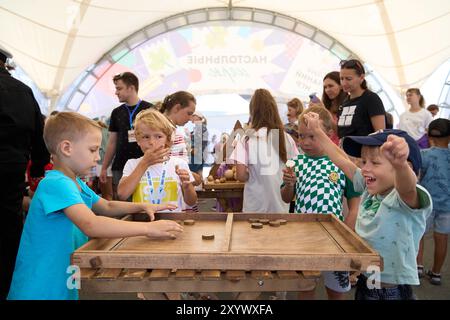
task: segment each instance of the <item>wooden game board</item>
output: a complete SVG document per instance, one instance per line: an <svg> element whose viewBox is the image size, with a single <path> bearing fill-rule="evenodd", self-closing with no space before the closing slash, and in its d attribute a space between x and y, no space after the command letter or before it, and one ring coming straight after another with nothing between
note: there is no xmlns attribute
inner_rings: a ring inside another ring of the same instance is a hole
<svg viewBox="0 0 450 320"><path fill-rule="evenodd" d="M97 261L99 266L106 268L187 269L255 270L364 270L370 265L381 265L381 257L374 250L344 224L332 215L316 214L288 214L206 213L189 214L175 213L166 213L156 215L165 219L179 220L192 219L196 221L193 226L184 226L184 232L175 240L161 240L137 237L109 240L100 239L92 240L74 252L72 262L82 268L92 267L92 261ZM263 229L253 229L248 221L249 218L286 219L288 223L279 227L265 225ZM216 238L211 241L202 240L202 234L206 232L213 232Z"/></svg>
<svg viewBox="0 0 450 320"><path fill-rule="evenodd" d="M184 225L184 231L176 240L157 240L144 237L134 237L118 239L93 239L72 254L72 263L81 267L82 290L98 292L204 292L293 291L312 290L321 271L330 270L364 271L370 265L382 266L381 256L345 225L332 215L313 214L200 213L196 214L165 213L158 214L158 218L173 219L179 221L190 219L196 220L193 226ZM286 219L288 224L275 227L264 225L262 229L253 229L248 218ZM214 233L214 240L202 240L202 234Z"/></svg>

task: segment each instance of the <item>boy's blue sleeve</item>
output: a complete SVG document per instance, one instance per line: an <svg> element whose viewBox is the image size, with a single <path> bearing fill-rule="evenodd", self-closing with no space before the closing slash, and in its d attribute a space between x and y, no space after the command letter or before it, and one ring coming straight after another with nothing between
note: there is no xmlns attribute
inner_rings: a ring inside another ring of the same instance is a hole
<svg viewBox="0 0 450 320"><path fill-rule="evenodd" d="M44 179L40 182L39 189L40 196L45 215L48 215L55 212L60 211L70 206L77 204L85 204L78 189L75 183L67 177L62 177L58 179Z"/></svg>
<svg viewBox="0 0 450 320"><path fill-rule="evenodd" d="M397 191L395 193L396 199L397 197L398 205L404 210L401 212L408 213L423 213L428 217L432 210L433 206L432 198L428 191L422 186L420 185L416 185L416 187L419 203L419 208L414 209L410 207L401 198Z"/></svg>
<svg viewBox="0 0 450 320"><path fill-rule="evenodd" d="M84 192L88 194L91 198L92 199L91 206L95 204L100 198L92 189L88 187L86 183L80 179L77 179Z"/></svg>
<svg viewBox="0 0 450 320"><path fill-rule="evenodd" d="M366 187L364 179L361 173L361 169L359 168L357 168L354 174L352 182L353 184L354 190L359 193L363 193Z"/></svg>

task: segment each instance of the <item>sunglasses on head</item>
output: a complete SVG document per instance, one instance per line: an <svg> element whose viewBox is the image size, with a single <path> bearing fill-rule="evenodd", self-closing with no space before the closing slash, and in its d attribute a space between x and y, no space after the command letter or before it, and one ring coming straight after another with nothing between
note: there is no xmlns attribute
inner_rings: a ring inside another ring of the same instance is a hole
<svg viewBox="0 0 450 320"><path fill-rule="evenodd" d="M363 72L364 74L365 72L365 70L363 66L360 61L355 59L350 59L352 60L342 60L340 63L340 65L341 69L345 68L356 69L356 68Z"/></svg>

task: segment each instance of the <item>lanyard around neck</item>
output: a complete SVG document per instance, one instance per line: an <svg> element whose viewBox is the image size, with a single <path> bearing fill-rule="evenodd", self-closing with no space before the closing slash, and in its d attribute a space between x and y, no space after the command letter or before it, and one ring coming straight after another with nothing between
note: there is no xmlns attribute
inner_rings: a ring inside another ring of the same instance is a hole
<svg viewBox="0 0 450 320"><path fill-rule="evenodd" d="M160 179L159 187L158 188L158 192L156 196L156 199L154 198L155 194L155 189L154 187L152 178L149 170L146 171L146 177L150 192L149 193L149 199L152 203L153 204L161 204L161 203L163 196L167 167L167 162L163 162L163 170Z"/></svg>
<svg viewBox="0 0 450 320"><path fill-rule="evenodd" d="M139 100L132 112L131 113L128 107L129 107L129 106L125 104L125 107L129 115L129 119L130 129L133 129L133 121L132 119L134 114L140 105L140 104L142 100Z"/></svg>

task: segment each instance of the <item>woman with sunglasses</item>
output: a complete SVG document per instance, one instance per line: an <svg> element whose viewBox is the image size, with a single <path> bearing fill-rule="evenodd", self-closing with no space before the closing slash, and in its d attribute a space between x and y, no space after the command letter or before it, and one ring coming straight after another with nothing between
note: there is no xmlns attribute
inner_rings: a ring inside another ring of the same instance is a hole
<svg viewBox="0 0 450 320"><path fill-rule="evenodd" d="M377 94L369 90L365 78L365 71L361 62L355 59L350 60L341 61L340 83L344 92L348 94L347 98L339 109L338 114L338 135L340 139L346 136L365 136L378 130L386 128L385 111L382 101Z"/></svg>

